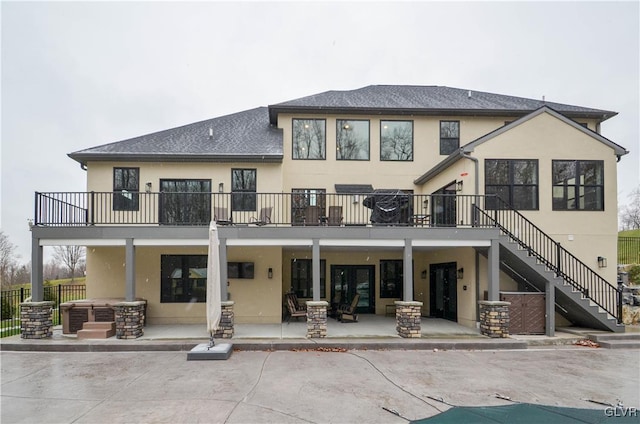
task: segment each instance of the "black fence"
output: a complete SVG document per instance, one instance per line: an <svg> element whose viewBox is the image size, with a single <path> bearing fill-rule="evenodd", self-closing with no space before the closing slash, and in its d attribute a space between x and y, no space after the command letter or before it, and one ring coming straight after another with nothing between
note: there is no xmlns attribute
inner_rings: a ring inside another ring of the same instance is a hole
<svg viewBox="0 0 640 424"><path fill-rule="evenodd" d="M617 260L618 264L640 264L640 237L618 237L618 256Z"/></svg>
<svg viewBox="0 0 640 424"><path fill-rule="evenodd" d="M21 330L20 313L20 304L31 297L31 288L22 288L13 290L3 290L1 293L1 308L0 337L5 337L20 334ZM44 286L44 300L53 302L53 325L61 325L61 311L59 305L62 303L74 300L83 299L86 297L86 285L56 285L56 286Z"/></svg>

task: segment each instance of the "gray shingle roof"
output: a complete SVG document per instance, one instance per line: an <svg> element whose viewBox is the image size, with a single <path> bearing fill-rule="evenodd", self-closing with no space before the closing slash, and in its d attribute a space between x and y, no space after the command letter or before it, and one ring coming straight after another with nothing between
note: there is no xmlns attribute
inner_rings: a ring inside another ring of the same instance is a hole
<svg viewBox="0 0 640 424"><path fill-rule="evenodd" d="M522 115L533 111L545 105L571 117L592 117L604 120L614 116L615 112L525 98L440 86L417 86L373 85L354 90L344 91L329 91L269 106L271 123L276 122L278 112L290 112L315 111L364 113L390 111L396 113L431 114L449 112L460 114L494 114L498 112L511 116Z"/></svg>
<svg viewBox="0 0 640 424"><path fill-rule="evenodd" d="M125 140L70 153L70 157L82 163L88 160L193 160L263 160L268 161L279 160L283 157L282 131L269 125L267 107L260 107L254 109L190 124Z"/></svg>

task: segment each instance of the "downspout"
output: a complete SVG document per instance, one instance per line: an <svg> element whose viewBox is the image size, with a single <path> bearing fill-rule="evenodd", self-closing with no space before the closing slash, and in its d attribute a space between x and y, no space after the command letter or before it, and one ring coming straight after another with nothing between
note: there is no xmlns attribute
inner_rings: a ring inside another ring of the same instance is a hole
<svg viewBox="0 0 640 424"><path fill-rule="evenodd" d="M473 161L474 163L474 168L475 178L474 182L475 196L479 195L479 160L476 158L464 152L465 151L461 148L460 150L462 157Z"/></svg>
<svg viewBox="0 0 640 424"><path fill-rule="evenodd" d="M479 269L480 263L479 254L478 250L475 253L475 276L476 300L475 304L476 310L476 320L478 324L480 321L480 314L479 310L478 301L481 299L480 294L480 280ZM464 152L462 148L460 150L462 157L470 160L474 162L474 171L475 175L474 184L475 195L478 196L479 194L479 160L476 158Z"/></svg>

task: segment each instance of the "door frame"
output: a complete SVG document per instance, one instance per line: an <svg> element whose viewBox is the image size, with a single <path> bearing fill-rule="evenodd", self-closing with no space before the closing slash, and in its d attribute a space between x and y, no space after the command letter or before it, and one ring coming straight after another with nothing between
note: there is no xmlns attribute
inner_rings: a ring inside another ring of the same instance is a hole
<svg viewBox="0 0 640 424"><path fill-rule="evenodd" d="M457 262L446 262L442 263L430 264L429 281L430 305L430 316L434 317L443 318L457 323L458 314L457 301ZM453 282L453 288L446 283L442 288L441 299L437 297L438 290L437 271L441 269L448 270L449 283ZM437 305L438 300L442 300L442 313L438 310ZM448 286L448 297L447 295L445 286ZM453 297L453 303L451 301Z"/></svg>

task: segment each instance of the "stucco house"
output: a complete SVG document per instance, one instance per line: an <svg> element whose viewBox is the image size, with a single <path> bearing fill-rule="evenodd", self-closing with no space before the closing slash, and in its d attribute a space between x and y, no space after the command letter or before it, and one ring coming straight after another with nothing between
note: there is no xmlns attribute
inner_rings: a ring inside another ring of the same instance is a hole
<svg viewBox="0 0 640 424"><path fill-rule="evenodd" d="M36 193L32 256L34 300L41 300L43 246L65 244L87 245L87 297L96 298L146 299L146 323L205 323L205 286L209 221L219 221L223 299L231 299L236 323L280 323L283 318L283 296L292 290L301 301L326 301L329 306L359 294L359 313L386 315L398 301L417 304L422 316L442 317L473 328L479 324L482 301L499 301L504 293L545 292L543 309L545 332L552 335L558 322L619 331L619 297L616 284L617 190L616 165L627 150L601 135L601 123L617 114L610 111L449 87L380 85L345 91L330 91L69 153L87 172L86 193Z"/></svg>

